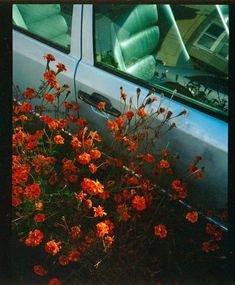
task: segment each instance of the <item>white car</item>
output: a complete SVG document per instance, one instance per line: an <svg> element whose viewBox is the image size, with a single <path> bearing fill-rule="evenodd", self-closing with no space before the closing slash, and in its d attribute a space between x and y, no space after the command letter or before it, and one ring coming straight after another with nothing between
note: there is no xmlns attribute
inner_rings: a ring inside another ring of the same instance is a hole
<svg viewBox="0 0 235 285"><path fill-rule="evenodd" d="M43 55L49 53L54 55L57 61L64 64L68 71L60 74L60 82L69 85L72 91L69 99L81 105L81 115L87 118L94 129L104 134L108 116L117 116L120 112L120 101L119 90L121 86L128 95L134 97L137 88L141 87L141 93L144 97L150 88L155 88L156 94L165 93L164 104L167 106L174 89L178 90L170 105L170 109L175 115L187 108L189 115L181 117L177 120L177 127L167 136L162 138L161 145L169 145L169 149L177 152L181 158L182 168L188 167L194 156L200 154L203 158L202 162L205 167L205 178L197 182L190 191L188 202L195 208L203 211L208 208L216 210L225 207L227 202L228 126L227 122L228 100L228 48L229 30L228 5L203 5L123 4L64 4L13 4L13 83L19 86L22 91L27 87L37 88L45 66ZM110 109L105 117L91 105L99 100L109 102Z"/></svg>

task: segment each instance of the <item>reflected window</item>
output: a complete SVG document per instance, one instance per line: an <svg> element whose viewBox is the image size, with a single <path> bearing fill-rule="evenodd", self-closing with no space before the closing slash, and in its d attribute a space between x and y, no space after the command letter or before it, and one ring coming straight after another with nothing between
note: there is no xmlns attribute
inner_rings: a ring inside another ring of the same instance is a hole
<svg viewBox="0 0 235 285"><path fill-rule="evenodd" d="M141 4L137 5L129 4L119 5L115 4L102 5L94 5L95 37L95 58L97 66L104 67L124 75L149 85L166 94L171 94L173 89L177 90L177 96L184 100L225 115L228 109L228 40L227 25L228 19L224 22L217 5L181 5Z"/></svg>

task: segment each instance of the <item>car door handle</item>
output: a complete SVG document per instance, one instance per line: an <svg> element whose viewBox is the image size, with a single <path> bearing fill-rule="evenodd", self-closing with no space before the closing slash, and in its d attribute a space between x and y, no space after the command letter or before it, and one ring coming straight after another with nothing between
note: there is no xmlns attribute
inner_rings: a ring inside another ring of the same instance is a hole
<svg viewBox="0 0 235 285"><path fill-rule="evenodd" d="M113 116L118 117L121 115L121 112L113 107L110 100L104 96L97 93L93 93L90 95L82 91L79 91L78 94L78 98L88 104L94 107L98 107L96 106L101 102L106 102L104 112L105 112Z"/></svg>

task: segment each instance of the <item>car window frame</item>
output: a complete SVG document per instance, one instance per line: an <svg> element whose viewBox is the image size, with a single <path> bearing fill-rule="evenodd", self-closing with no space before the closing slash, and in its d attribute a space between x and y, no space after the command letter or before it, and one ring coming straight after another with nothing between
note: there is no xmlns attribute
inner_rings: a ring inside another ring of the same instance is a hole
<svg viewBox="0 0 235 285"><path fill-rule="evenodd" d="M99 68L104 71L108 72L116 76L118 76L124 79L132 82L140 86L141 87L148 89L154 88L158 94L164 93L164 97L165 96L171 99L173 90L170 90L163 87L158 87L158 85L155 85L147 82L136 77L132 76L129 74L121 71L110 66L110 67L104 65L96 60L96 52L95 21L95 5L92 5L92 25L93 35L92 34L93 41L93 56L94 60L93 63L95 67ZM177 92L172 100L174 100L185 105L193 108L196 110L221 120L225 122L228 122L229 115L224 113L223 111L219 110L212 106L208 105L207 104L205 108L205 104L192 98L188 100L181 94ZM100 4L95 4L98 5ZM193 102L195 101L196 103Z"/></svg>

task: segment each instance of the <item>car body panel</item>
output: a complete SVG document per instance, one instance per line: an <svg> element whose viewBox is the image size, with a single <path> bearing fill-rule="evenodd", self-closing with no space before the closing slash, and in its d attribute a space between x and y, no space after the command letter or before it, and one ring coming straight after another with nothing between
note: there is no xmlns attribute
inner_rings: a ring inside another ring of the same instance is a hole
<svg viewBox="0 0 235 285"><path fill-rule="evenodd" d="M110 100L113 107L121 111L122 107L119 90L121 86L128 95L133 97L134 105L136 102L136 88L141 86L141 94L142 98L146 95L148 91L146 87L140 85L128 78L104 69L95 65L94 56L93 5L89 4L79 5L75 3L73 13L71 50L70 54L66 54L26 35L18 31L13 30L13 79L14 83L20 85L21 90L30 86L37 88L45 65L41 57L46 53L50 53L54 55L58 61L63 63L67 67L68 71L60 75L59 81L70 86L72 91L69 100L81 103L81 111L80 115L86 117L93 129L97 129L102 135L106 136L107 132L106 126L108 118L113 118L109 115L105 116L94 108L78 99L78 92L81 91L88 94L97 93L104 96ZM164 97L163 106L168 107L176 115L184 109L188 109L188 115L179 117L176 121L177 127L159 140L158 150L162 146L168 146L173 151L179 153L180 159L178 168L179 172L185 170L197 154L203 157L202 164L205 168L205 177L200 181L195 182L190 190L191 193L188 200L194 208L204 210L207 208L215 209L225 207L227 202L228 127L227 123L223 121L180 102ZM160 94L157 94L158 102L154 103L157 107L160 99ZM80 35L83 39L80 43ZM81 33L80 26L82 29L82 36Z"/></svg>

